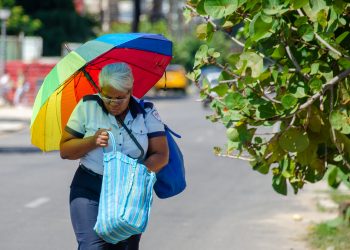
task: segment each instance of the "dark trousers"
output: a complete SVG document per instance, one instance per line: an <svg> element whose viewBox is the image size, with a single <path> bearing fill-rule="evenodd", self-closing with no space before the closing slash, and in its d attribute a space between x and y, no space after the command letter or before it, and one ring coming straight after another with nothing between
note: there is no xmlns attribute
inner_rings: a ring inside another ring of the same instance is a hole
<svg viewBox="0 0 350 250"><path fill-rule="evenodd" d="M99 200L99 196L101 188L102 180L101 176L94 175L79 167L75 174L71 185L70 200L70 210L71 220L78 244L78 250L138 250L141 234L132 236L129 238L116 244L107 243L103 239L99 238L95 231L93 229L97 219Z"/></svg>

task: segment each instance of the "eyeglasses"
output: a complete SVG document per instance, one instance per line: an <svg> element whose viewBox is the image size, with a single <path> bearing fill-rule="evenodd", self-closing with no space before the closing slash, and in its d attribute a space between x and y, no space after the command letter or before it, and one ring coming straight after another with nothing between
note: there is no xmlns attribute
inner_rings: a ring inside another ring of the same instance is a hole
<svg viewBox="0 0 350 250"><path fill-rule="evenodd" d="M122 104L129 99L129 96L128 96L124 98L116 98L114 99L103 96L102 92L101 94L100 92L99 95L103 101L107 104L121 105Z"/></svg>

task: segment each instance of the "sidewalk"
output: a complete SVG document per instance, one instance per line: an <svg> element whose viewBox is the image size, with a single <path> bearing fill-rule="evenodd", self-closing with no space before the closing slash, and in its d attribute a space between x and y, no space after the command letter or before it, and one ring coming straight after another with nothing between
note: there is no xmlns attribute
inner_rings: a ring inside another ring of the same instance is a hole
<svg viewBox="0 0 350 250"><path fill-rule="evenodd" d="M0 135L1 135L5 133L13 132L21 130L27 127L29 127L32 113L32 109L31 107L21 106L16 107L10 106L0 106Z"/></svg>

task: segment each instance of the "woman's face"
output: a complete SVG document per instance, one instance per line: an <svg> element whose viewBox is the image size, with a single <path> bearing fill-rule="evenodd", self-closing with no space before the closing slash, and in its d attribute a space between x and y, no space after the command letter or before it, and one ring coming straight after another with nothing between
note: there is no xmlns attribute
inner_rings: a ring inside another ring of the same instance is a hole
<svg viewBox="0 0 350 250"><path fill-rule="evenodd" d="M122 114L128 107L131 93L129 92L126 93L107 85L101 89L100 95L104 103L106 108L110 114L114 115L114 116Z"/></svg>

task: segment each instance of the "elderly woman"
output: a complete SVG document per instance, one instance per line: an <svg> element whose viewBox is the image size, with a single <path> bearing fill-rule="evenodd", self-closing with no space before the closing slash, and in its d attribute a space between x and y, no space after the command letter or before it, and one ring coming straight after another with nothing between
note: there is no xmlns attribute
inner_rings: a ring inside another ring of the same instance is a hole
<svg viewBox="0 0 350 250"><path fill-rule="evenodd" d="M110 151L112 146L107 144L109 138L106 130L110 130L116 138L117 150L134 158L139 158L140 150L128 133L118 121L122 121L132 132L134 136L147 154L143 159L143 163L150 171L157 172L168 162L168 149L163 124L156 110L151 103L145 103L144 109L131 94L133 86L133 75L128 65L124 63L115 63L105 66L101 71L99 77L100 93L83 97L73 112L62 135L60 147L61 158L73 160L80 159L79 166L71 183L70 202L70 209L72 225L79 245L79 250L125 249L131 250L138 249L139 242L141 235L135 235L115 245L108 243L99 238L93 229L97 219L99 199L101 189L103 170L103 147L106 147L106 151Z"/></svg>

